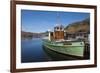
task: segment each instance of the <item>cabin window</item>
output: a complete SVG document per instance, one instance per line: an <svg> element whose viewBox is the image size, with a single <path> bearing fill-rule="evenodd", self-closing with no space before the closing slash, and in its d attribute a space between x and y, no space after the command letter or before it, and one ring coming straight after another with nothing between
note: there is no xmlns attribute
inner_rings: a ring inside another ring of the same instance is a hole
<svg viewBox="0 0 100 73"><path fill-rule="evenodd" d="M51 36L53 36L53 33L51 33Z"/></svg>
<svg viewBox="0 0 100 73"><path fill-rule="evenodd" d="M57 31L59 28L60 27L56 27Z"/></svg>
<svg viewBox="0 0 100 73"><path fill-rule="evenodd" d="M60 30L62 30L62 27L60 27Z"/></svg>

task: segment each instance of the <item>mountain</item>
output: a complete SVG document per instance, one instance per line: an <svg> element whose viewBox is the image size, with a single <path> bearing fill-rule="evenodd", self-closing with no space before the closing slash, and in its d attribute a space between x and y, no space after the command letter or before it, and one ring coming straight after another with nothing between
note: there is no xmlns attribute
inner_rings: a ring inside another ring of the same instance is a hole
<svg viewBox="0 0 100 73"><path fill-rule="evenodd" d="M21 37L24 38L40 38L48 35L48 32L40 33L35 33L31 32L21 31Z"/></svg>
<svg viewBox="0 0 100 73"><path fill-rule="evenodd" d="M29 32L21 31L21 37L22 39L29 38L33 37L33 33Z"/></svg>
<svg viewBox="0 0 100 73"><path fill-rule="evenodd" d="M65 27L65 31L69 33L84 32L90 32L90 18L86 18L88 19L85 19L81 21L72 23Z"/></svg>
<svg viewBox="0 0 100 73"><path fill-rule="evenodd" d="M28 32L24 31L21 31L21 37L24 38L34 38L32 37L37 38L39 37L39 34L37 33Z"/></svg>

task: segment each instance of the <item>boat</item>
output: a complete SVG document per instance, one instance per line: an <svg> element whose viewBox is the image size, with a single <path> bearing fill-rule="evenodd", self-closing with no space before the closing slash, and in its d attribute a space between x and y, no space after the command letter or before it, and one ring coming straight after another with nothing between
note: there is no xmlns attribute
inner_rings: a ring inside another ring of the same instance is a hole
<svg viewBox="0 0 100 73"><path fill-rule="evenodd" d="M78 36L81 34L77 35L72 33L71 34L70 36L64 29L64 26L60 23L58 21L58 23L51 32L51 30L48 31L48 38L43 40L43 46L49 49L58 53L73 57L75 58L84 59L88 57L89 57L88 50L89 52L89 50L88 46L86 49L86 43L83 36ZM59 17L56 18L59 19Z"/></svg>
<svg viewBox="0 0 100 73"><path fill-rule="evenodd" d="M55 42L57 41L43 40L43 46L46 48L59 53L64 54L69 56L78 58L83 59L84 57L85 45L84 41L78 41L80 40L76 41L59 41Z"/></svg>

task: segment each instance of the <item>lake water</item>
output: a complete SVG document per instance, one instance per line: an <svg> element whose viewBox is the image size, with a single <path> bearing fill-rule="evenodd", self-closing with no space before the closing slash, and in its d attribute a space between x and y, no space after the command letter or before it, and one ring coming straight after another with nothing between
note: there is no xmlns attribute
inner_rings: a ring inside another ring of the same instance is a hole
<svg viewBox="0 0 100 73"><path fill-rule="evenodd" d="M50 60L50 59L43 50L42 45L42 39L25 39L27 40L22 40L21 45L21 55L22 59L21 57L22 61L23 62L35 62L46 61Z"/></svg>
<svg viewBox="0 0 100 73"><path fill-rule="evenodd" d="M21 61L22 63L33 62L43 62L47 61L45 62L50 61L55 61L68 60L75 60L77 59L73 58L60 54L55 52L43 47L43 44L42 39L39 38L35 39L37 38L33 39L25 39L21 41Z"/></svg>

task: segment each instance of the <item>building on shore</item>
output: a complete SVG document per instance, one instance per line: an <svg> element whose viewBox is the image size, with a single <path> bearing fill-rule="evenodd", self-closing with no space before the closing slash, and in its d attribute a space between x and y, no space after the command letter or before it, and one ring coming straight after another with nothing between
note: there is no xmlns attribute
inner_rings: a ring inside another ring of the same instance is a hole
<svg viewBox="0 0 100 73"><path fill-rule="evenodd" d="M89 32L76 32L72 33L64 32L65 34L65 38L66 40L70 39L71 40L75 39L82 40L88 40L89 38Z"/></svg>
<svg viewBox="0 0 100 73"><path fill-rule="evenodd" d="M79 40L83 40L88 41L89 39L89 32L82 32L84 31L75 32L71 33L64 31L64 26L62 25L57 25L56 27L55 25L53 32L49 31L49 40L61 41L66 40L77 40L75 39Z"/></svg>

